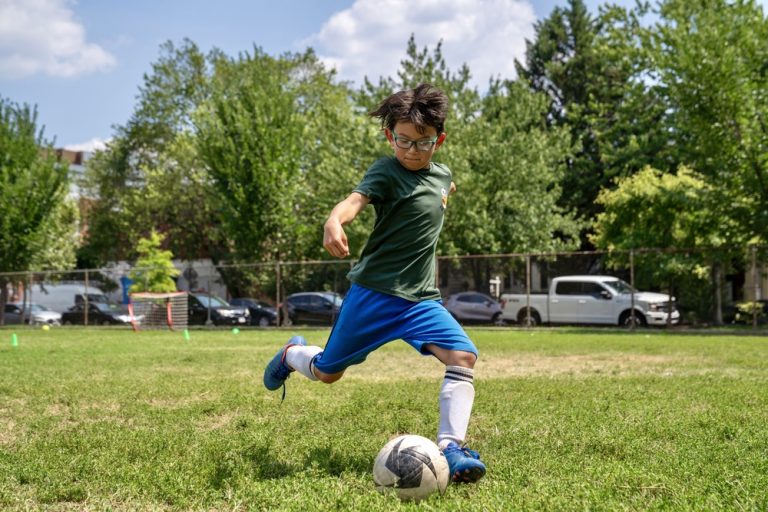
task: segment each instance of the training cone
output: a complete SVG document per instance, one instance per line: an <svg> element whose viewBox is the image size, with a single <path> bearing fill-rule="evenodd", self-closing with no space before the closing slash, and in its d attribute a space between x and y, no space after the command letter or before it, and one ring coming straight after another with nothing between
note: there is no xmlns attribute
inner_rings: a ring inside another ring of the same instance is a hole
<svg viewBox="0 0 768 512"><path fill-rule="evenodd" d="M186 341L190 341L190 335L188 329L184 329L183 334L185 342Z"/></svg>
<svg viewBox="0 0 768 512"><path fill-rule="evenodd" d="M11 344L13 347L17 347L18 345L18 338L16 333L12 333L11 338Z"/></svg>
<svg viewBox="0 0 768 512"><path fill-rule="evenodd" d="M232 329L232 333L234 334L238 334L240 332L239 328L236 328L236 327Z"/></svg>

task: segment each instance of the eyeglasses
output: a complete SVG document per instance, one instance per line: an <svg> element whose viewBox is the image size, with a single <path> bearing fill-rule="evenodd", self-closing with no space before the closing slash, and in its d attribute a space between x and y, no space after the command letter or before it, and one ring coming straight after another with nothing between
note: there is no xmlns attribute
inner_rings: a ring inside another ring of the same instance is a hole
<svg viewBox="0 0 768 512"><path fill-rule="evenodd" d="M396 133L392 132L392 135L396 145L399 149L409 150L415 145L417 150L421 152L428 152L435 145L438 138L437 136L431 139L424 139L416 141L412 141L407 139L400 139Z"/></svg>

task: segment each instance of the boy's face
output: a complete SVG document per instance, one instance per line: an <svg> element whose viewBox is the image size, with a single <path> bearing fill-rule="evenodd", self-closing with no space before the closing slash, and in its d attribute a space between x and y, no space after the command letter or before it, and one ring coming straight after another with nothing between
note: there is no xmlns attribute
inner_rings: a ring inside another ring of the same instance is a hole
<svg viewBox="0 0 768 512"><path fill-rule="evenodd" d="M420 133L412 123L400 121L395 126L393 130L385 130L386 135L395 152L396 157L403 167L411 171L418 171L428 166L434 153L438 149L445 139L446 133L437 134L435 127L426 127L425 133Z"/></svg>

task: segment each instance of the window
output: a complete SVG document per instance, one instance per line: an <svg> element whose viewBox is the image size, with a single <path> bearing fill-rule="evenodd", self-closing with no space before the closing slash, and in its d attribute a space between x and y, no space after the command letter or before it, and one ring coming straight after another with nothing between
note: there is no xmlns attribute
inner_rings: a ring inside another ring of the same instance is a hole
<svg viewBox="0 0 768 512"><path fill-rule="evenodd" d="M580 295L582 294L580 282L569 282L565 281L563 282L558 282L556 288L555 293L559 295Z"/></svg>
<svg viewBox="0 0 768 512"><path fill-rule="evenodd" d="M583 286L582 290L584 295L589 295L596 298L601 298L604 290L602 286L597 283L589 282L585 282L581 284Z"/></svg>

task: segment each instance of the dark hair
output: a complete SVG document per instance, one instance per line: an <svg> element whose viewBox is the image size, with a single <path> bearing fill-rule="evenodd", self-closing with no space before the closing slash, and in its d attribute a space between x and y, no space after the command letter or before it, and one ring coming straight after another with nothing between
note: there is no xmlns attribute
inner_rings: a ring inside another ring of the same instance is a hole
<svg viewBox="0 0 768 512"><path fill-rule="evenodd" d="M379 106L367 115L380 118L382 127L392 130L398 122L403 121L412 123L419 133L424 133L426 127L434 127L440 135L444 130L444 125L448 111L448 98L444 92L430 84L422 83L414 89L399 91L381 102Z"/></svg>

